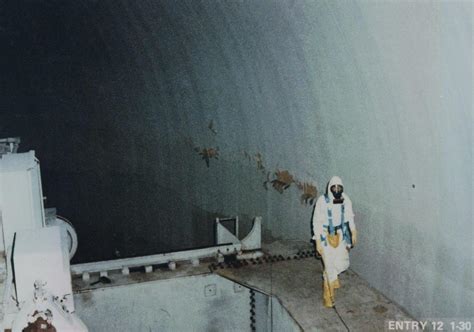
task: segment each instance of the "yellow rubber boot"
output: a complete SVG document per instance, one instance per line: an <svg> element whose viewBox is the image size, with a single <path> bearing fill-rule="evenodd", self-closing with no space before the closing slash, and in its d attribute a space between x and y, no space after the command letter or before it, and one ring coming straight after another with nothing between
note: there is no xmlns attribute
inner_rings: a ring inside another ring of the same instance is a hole
<svg viewBox="0 0 474 332"><path fill-rule="evenodd" d="M330 289L333 287L330 287L329 282L326 280L324 280L323 283L323 304L325 307L332 308L334 305L334 297L333 299L334 293L334 289Z"/></svg>

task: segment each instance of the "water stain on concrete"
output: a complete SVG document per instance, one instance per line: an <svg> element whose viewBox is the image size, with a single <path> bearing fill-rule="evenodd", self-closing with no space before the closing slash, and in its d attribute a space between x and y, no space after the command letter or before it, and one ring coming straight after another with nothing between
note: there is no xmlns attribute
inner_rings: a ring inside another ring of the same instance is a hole
<svg viewBox="0 0 474 332"><path fill-rule="evenodd" d="M381 305L377 305L373 307L373 310L377 313L382 314L388 311L388 310L385 306Z"/></svg>

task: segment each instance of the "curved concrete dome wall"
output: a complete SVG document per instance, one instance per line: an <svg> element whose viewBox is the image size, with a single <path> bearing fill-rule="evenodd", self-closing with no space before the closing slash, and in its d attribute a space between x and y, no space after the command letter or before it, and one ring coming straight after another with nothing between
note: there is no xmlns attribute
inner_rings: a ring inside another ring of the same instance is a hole
<svg viewBox="0 0 474 332"><path fill-rule="evenodd" d="M29 96L38 126L21 133L22 117L10 119L10 132L15 128L39 152L46 175L46 189L52 203L77 218L83 260L109 257L114 250L129 255L204 245L211 241L212 217L238 214L246 219L262 214L267 236L309 241L312 206L299 202L303 190L294 183L280 194L272 185L277 170L286 171L298 182L316 185L320 193L331 175L340 175L354 204L361 242L353 252L353 268L377 288L409 310L416 318L467 316L473 312L472 179L472 6L467 3L288 1L206 2L190 1L90 2L82 4L35 8L28 13L39 20L55 12L46 33L46 47L18 60L34 94ZM28 35L29 26L19 35L28 41L16 48L27 49L27 42L38 40ZM34 79L41 71L46 78L41 87L34 86ZM27 104L20 93L10 104ZM61 163L55 163L53 151L62 151ZM59 66L59 74L49 76L49 69ZM11 86L25 83L17 78ZM47 124L55 135L48 135Z"/></svg>

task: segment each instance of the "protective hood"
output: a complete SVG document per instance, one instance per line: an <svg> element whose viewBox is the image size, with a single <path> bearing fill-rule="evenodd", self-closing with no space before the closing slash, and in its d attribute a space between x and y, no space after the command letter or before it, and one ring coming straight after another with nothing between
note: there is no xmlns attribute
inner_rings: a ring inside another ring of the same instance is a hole
<svg viewBox="0 0 474 332"><path fill-rule="evenodd" d="M343 184L341 178L337 176L333 176L330 180L326 189L326 193L328 196L331 202L334 200L334 196L330 189L332 185L339 185L343 186ZM345 197L344 192L342 196L344 199Z"/></svg>

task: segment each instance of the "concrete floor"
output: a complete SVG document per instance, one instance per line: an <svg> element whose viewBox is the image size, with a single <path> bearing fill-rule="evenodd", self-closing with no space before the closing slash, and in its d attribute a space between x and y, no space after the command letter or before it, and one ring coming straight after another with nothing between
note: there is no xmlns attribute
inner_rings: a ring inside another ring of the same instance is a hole
<svg viewBox="0 0 474 332"><path fill-rule="evenodd" d="M311 254L301 254L313 249L305 244L275 242L265 247L264 251L269 255L283 256L285 260L270 262L252 263L235 267L217 266L215 273L247 286L277 297L301 327L305 331L348 331L334 309L326 308L322 306L322 264ZM394 303L372 288L352 271L349 270L340 275L341 288L336 291L336 309L350 331L385 331L386 320L414 320ZM300 251L300 257L295 254Z"/></svg>

